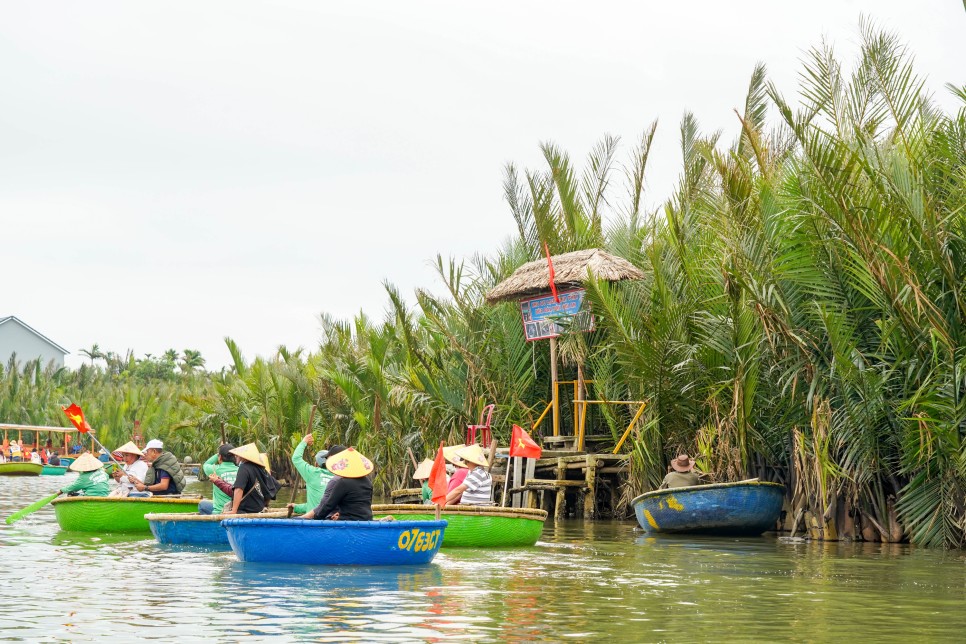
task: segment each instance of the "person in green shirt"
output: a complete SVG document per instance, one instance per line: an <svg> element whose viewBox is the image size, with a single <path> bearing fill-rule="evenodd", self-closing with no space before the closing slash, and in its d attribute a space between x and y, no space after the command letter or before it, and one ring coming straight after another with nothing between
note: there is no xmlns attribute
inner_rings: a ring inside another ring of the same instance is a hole
<svg viewBox="0 0 966 644"><path fill-rule="evenodd" d="M236 448L231 444L226 443L220 446L217 453L211 456L202 466L204 472L209 479L218 478L233 486L239 468L231 451ZM212 492L212 500L203 499L199 504L199 514L207 515L214 514L221 514L224 506L231 501L231 497L213 485Z"/></svg>
<svg viewBox="0 0 966 644"><path fill-rule="evenodd" d="M423 504L432 504L432 490L429 485L428 481L434 462L432 459L424 459L418 466L413 476L413 480L421 481L421 500Z"/></svg>
<svg viewBox="0 0 966 644"><path fill-rule="evenodd" d="M104 497L108 496L110 490L108 473L103 468L104 464L89 453L83 454L69 466L69 470L81 473L77 479L59 492L74 496L78 495Z"/></svg>
<svg viewBox="0 0 966 644"><path fill-rule="evenodd" d="M334 476L325 466L325 460L328 454L328 450L322 450L317 453L315 459L318 466L314 466L304 460L304 453L307 446L313 445L314 439L313 434L307 434L296 447L292 455L292 461L295 467L306 483L307 498L305 503L293 505L295 514L305 514L320 504L328 483Z"/></svg>

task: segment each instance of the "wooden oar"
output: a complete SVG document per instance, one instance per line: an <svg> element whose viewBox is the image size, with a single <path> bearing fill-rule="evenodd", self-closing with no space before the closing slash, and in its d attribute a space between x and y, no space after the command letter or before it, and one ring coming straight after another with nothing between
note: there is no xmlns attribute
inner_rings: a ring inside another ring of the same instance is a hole
<svg viewBox="0 0 966 644"><path fill-rule="evenodd" d="M6 518L5 523L9 525L40 509L61 495L61 492L58 492L42 499L14 513Z"/></svg>
<svg viewBox="0 0 966 644"><path fill-rule="evenodd" d="M300 486L301 480L297 468L293 472L292 494L291 495L290 503L294 503ZM308 426L308 433L313 433L314 417L317 406L313 405L310 411L310 416ZM304 459L304 451L303 453L303 461Z"/></svg>

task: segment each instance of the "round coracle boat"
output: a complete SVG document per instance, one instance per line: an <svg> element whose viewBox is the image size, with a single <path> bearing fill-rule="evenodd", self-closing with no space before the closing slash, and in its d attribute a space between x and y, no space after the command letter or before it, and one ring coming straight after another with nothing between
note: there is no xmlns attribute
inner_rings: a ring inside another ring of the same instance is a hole
<svg viewBox="0 0 966 644"><path fill-rule="evenodd" d="M655 533L683 533L729 535L759 535L774 528L781 512L785 490L782 484L751 480L736 482L694 486L651 491L635 498L632 503L639 522L644 531Z"/></svg>
<svg viewBox="0 0 966 644"><path fill-rule="evenodd" d="M9 476L37 476L41 474L44 465L27 461L25 462L18 461L16 462L10 462L0 463L0 475Z"/></svg>
<svg viewBox="0 0 966 644"><path fill-rule="evenodd" d="M197 513L200 497L194 497L96 497L77 496L57 499L52 502L58 523L63 530L90 532L135 533L149 533L151 529L144 515L151 513Z"/></svg>
<svg viewBox="0 0 966 644"><path fill-rule="evenodd" d="M443 541L447 521L343 521L287 519L232 518L221 522L227 531L231 548L241 561L322 565L414 565L431 563Z"/></svg>
<svg viewBox="0 0 966 644"><path fill-rule="evenodd" d="M285 518L288 514L287 510L278 510L249 515L241 514L224 514L204 515L181 513L151 513L144 516L150 526L151 531L159 543L175 545L218 546L226 548L230 547L227 533L221 522L230 518Z"/></svg>
<svg viewBox="0 0 966 644"><path fill-rule="evenodd" d="M68 466L59 466L44 464L41 474L47 476L61 476L67 473Z"/></svg>
<svg viewBox="0 0 966 644"><path fill-rule="evenodd" d="M493 506L447 505L441 511L441 518L448 521L443 547L497 547L533 546L539 538L548 515L546 511L538 509L508 508ZM433 520L435 516L434 507L429 505L372 505L374 518L389 516L405 520Z"/></svg>

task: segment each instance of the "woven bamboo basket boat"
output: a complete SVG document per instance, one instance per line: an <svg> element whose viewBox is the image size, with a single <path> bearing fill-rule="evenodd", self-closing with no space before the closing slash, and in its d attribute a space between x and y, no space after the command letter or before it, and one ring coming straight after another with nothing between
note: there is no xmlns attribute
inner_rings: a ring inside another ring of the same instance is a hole
<svg viewBox="0 0 966 644"><path fill-rule="evenodd" d="M67 466L59 466L44 464L41 474L47 476L61 476L67 473Z"/></svg>
<svg viewBox="0 0 966 644"><path fill-rule="evenodd" d="M29 462L12 462L0 463L0 475L7 476L36 476L40 475L44 466L41 464L33 463Z"/></svg>
<svg viewBox="0 0 966 644"><path fill-rule="evenodd" d="M430 563L437 553L443 541L447 521L323 521L283 519L232 518L223 521L233 551L241 561L325 565L413 565Z"/></svg>
<svg viewBox="0 0 966 644"><path fill-rule="evenodd" d="M144 517L150 525L150 529L159 543L168 544L225 547L230 547L227 533L221 522L230 518L285 518L288 514L287 509L253 514L224 514L204 515L181 513L148 513Z"/></svg>
<svg viewBox="0 0 966 644"><path fill-rule="evenodd" d="M540 536L547 516L547 511L536 509L510 508L489 506L451 505L442 509L440 518L448 521L443 544L443 548L466 547L487 547L496 548L534 545ZM434 506L422 505L393 505L372 505L374 519L390 515L398 519L427 521L435 519Z"/></svg>
<svg viewBox="0 0 966 644"><path fill-rule="evenodd" d="M57 499L52 502L58 523L63 530L89 532L136 533L150 533L150 526L144 514L155 513L197 513L200 497L189 498L181 497L90 497L78 496Z"/></svg>
<svg viewBox="0 0 966 644"><path fill-rule="evenodd" d="M635 498L632 503L639 522L644 531L655 533L683 533L729 535L759 535L774 528L781 512L785 489L782 484L752 480L736 482L685 487L651 491Z"/></svg>

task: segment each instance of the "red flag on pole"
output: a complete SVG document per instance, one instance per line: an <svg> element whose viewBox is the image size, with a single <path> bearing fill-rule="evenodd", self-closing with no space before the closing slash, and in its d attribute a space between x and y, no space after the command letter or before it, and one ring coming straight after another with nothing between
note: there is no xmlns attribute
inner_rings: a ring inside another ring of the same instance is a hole
<svg viewBox="0 0 966 644"><path fill-rule="evenodd" d="M432 495L431 499L432 503L440 505L445 505L447 490L446 463L443 454L443 448L444 444L442 441L430 472L428 483L432 491Z"/></svg>
<svg viewBox="0 0 966 644"><path fill-rule="evenodd" d="M548 244L545 241L545 250L548 263L549 281L551 291L554 298L555 302L560 303L555 284L555 274L549 250Z"/></svg>
<svg viewBox="0 0 966 644"><path fill-rule="evenodd" d="M86 433L91 429L84 417L82 409L75 403L73 403L68 407L62 408L70 421L81 433Z"/></svg>
<svg viewBox="0 0 966 644"><path fill-rule="evenodd" d="M513 425L509 453L510 457L536 458L540 458L542 454L542 448L533 441L527 432L517 425Z"/></svg>

